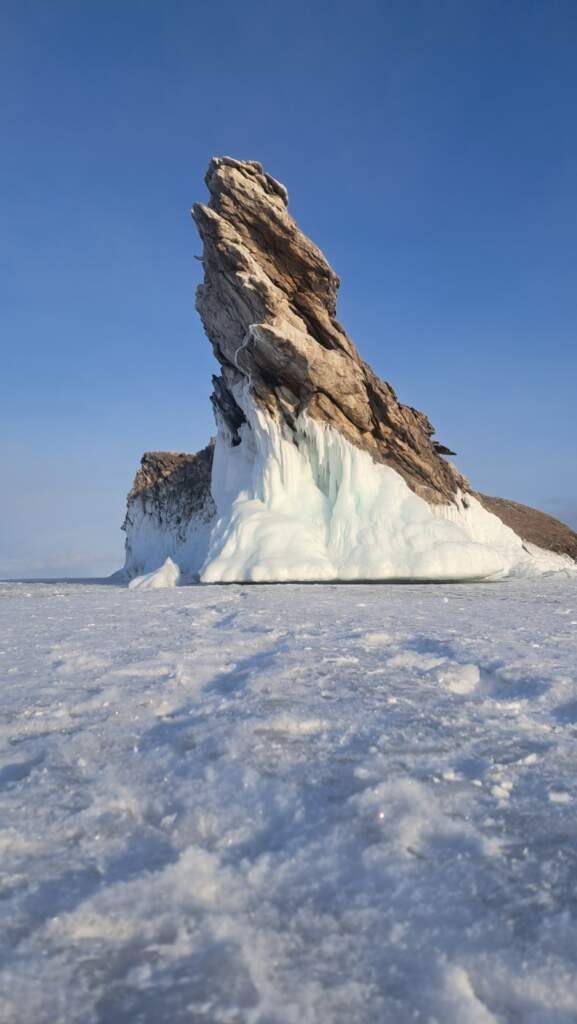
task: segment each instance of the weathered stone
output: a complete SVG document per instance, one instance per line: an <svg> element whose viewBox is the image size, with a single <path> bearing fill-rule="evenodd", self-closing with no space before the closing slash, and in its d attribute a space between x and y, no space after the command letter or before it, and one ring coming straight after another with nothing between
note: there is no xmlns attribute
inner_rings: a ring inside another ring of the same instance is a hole
<svg viewBox="0 0 577 1024"><path fill-rule="evenodd" d="M208 446L195 454L168 452L147 452L143 456L132 487L127 498L127 512L122 529L128 533L138 517L147 516L161 529L172 532L181 542L185 540L187 528L192 519L212 520L215 511L210 489L214 444L212 439Z"/></svg>
<svg viewBox="0 0 577 1024"><path fill-rule="evenodd" d="M235 404L232 391L241 380L248 381L256 401L291 427L297 416L303 412L334 427L357 446L368 451L374 460L390 466L401 474L414 491L432 503L452 501L458 489L468 487L462 475L441 456L450 451L431 439L435 431L425 414L399 402L391 385L379 379L362 359L335 315L339 280L319 249L301 232L287 210L287 191L255 162L213 158L206 177L211 197L208 205L196 204L192 212L203 241L204 282L198 289L197 306L222 371L212 400L234 433L239 422L231 422L230 411Z"/></svg>
<svg viewBox="0 0 577 1024"><path fill-rule="evenodd" d="M509 500L477 493L478 498L486 509L496 515L519 536L525 541L544 549L569 556L577 562L577 534L571 528L554 517L530 507Z"/></svg>

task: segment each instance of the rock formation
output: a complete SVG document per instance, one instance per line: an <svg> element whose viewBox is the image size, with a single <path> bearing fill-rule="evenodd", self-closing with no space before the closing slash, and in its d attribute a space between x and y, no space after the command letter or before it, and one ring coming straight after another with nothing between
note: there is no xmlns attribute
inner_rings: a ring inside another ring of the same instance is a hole
<svg viewBox="0 0 577 1024"><path fill-rule="evenodd" d="M338 278L318 248L299 229L288 212L287 190L256 163L223 157L211 160L206 178L210 196L209 205L195 204L192 213L203 242L204 283L198 288L197 307L221 371L213 380L212 400L219 430L214 457L212 446L195 456L147 453L129 496L127 519L127 569L131 576L161 564L163 555L173 557L183 571L212 581L354 578L479 578L565 567L577 554L577 535L552 518L513 503L478 495L445 456L455 453L433 439L434 429L425 414L399 402L393 388L373 374L336 318Z"/></svg>
<svg viewBox="0 0 577 1024"><path fill-rule="evenodd" d="M168 452L149 452L144 454L132 487L128 495L126 516L122 528L126 534L126 563L131 577L157 569L168 556L175 555L178 561L196 566L204 557L215 510L210 488L214 441L196 454Z"/></svg>
<svg viewBox="0 0 577 1024"><path fill-rule="evenodd" d="M234 391L243 378L249 379L254 398L291 431L302 412L333 427L374 459L395 469L415 492L430 502L449 502L467 482L440 454L444 449L432 440L434 429L424 413L400 403L391 385L379 379L361 357L335 315L339 280L318 248L300 231L287 210L287 190L262 170L258 162L243 162L225 157L211 160L206 179L211 196L208 206L196 203L192 212L204 245L204 283L198 290L197 307L223 373L216 379L213 402L234 434L245 418L234 399Z"/></svg>

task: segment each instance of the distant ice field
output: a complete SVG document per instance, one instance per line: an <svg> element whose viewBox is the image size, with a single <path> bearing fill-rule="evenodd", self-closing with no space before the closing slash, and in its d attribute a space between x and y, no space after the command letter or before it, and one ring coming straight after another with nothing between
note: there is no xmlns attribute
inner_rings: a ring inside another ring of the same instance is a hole
<svg viewBox="0 0 577 1024"><path fill-rule="evenodd" d="M485 584L362 584L210 585L144 590L88 582L0 583L0 1022L6 1024L426 1024L574 1024L577 1019L577 578L560 574Z"/></svg>

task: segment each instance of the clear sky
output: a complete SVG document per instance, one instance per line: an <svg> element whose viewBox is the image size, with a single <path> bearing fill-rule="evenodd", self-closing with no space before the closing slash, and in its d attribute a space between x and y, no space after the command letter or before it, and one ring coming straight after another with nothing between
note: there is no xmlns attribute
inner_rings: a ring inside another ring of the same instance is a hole
<svg viewBox="0 0 577 1024"><path fill-rule="evenodd" d="M440 440L458 451L457 465L479 489L540 506L577 524L577 4L572 0L374 0L305 2L138 0L2 0L0 19L1 186L0 361L0 575L106 574L122 564L124 498L144 449L197 450L214 431L209 401L212 356L193 304L201 249L188 209L207 195L202 176L213 153L258 160L288 187L292 214L321 247L343 280L338 315L374 370L391 382L402 400L428 412Z"/></svg>

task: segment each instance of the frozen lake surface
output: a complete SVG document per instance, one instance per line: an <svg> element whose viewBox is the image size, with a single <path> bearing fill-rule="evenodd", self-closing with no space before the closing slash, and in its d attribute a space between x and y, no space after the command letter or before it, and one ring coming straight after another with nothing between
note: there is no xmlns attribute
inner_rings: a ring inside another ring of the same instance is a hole
<svg viewBox="0 0 577 1024"><path fill-rule="evenodd" d="M401 1024L574 1024L577 1019L577 579L557 575L529 581L452 585L371 585L200 586L144 592L94 583L0 583L0 671L2 682L0 777L0 1019L3 1024Z"/></svg>

